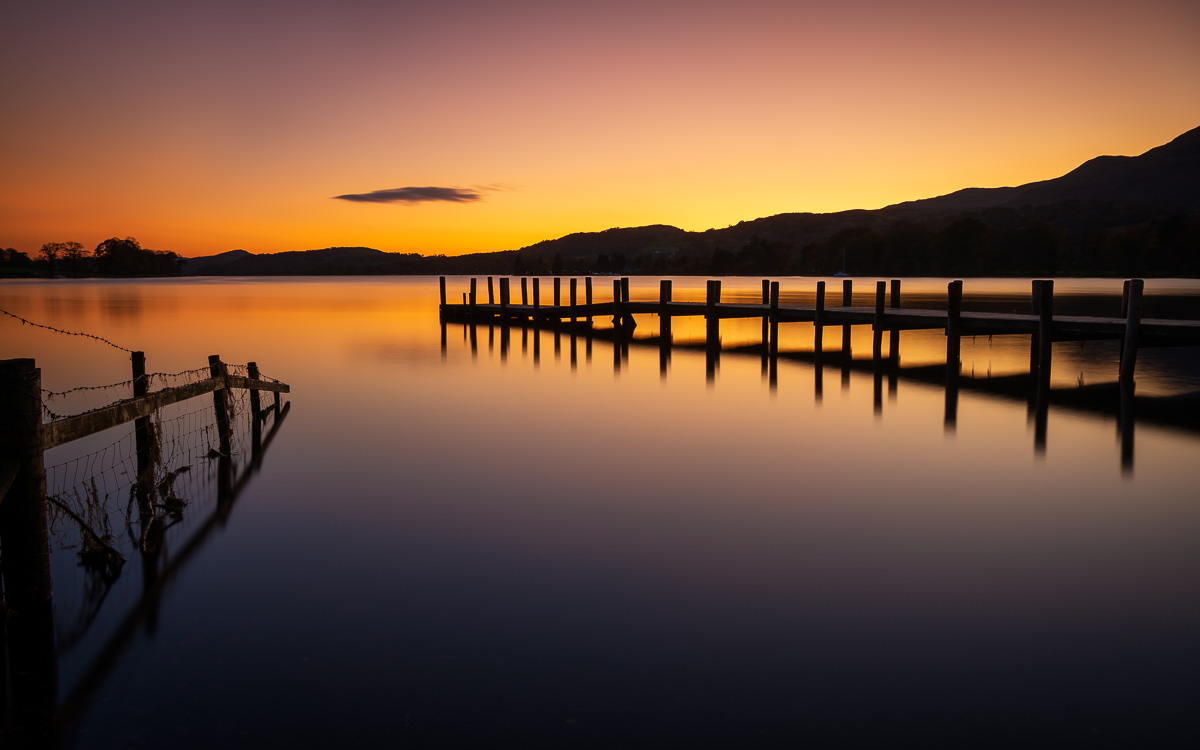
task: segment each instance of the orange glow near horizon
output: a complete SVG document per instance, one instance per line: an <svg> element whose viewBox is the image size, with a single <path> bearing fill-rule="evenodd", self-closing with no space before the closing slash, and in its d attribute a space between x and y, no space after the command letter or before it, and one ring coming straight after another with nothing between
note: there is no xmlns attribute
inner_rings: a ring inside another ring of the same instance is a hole
<svg viewBox="0 0 1200 750"><path fill-rule="evenodd" d="M533 0L508 4L464 2L433 8L409 4L350 3L322 9L216 2L183 10L135 2L99 9L83 3L68 14L35 6L12 11L12 39L0 52L8 115L0 125L6 179L0 183L0 244L34 254L43 242L75 240L90 248L109 236L135 236L147 247L198 257L238 248L258 253L362 245L387 251L454 254L514 249L574 232L661 223L698 231L779 213L874 208L975 186L992 187L1054 178L1101 154L1138 155L1200 124L1200 6L1181 0L967 4L938 0L901 4L879 2L615 2L577 7ZM480 201L385 204L335 200L333 196L426 185L478 191ZM135 41L114 50L107 34Z"/></svg>

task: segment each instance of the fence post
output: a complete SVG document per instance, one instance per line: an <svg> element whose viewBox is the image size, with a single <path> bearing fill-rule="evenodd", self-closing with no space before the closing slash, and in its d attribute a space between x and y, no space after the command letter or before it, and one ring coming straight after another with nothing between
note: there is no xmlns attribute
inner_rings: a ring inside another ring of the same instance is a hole
<svg viewBox="0 0 1200 750"><path fill-rule="evenodd" d="M251 423L252 457L257 459L261 451L261 409L260 394L258 390L251 388L250 393ZM248 362L247 367L247 374L250 379L256 381L260 379L260 373L256 362Z"/></svg>
<svg viewBox="0 0 1200 750"><path fill-rule="evenodd" d="M154 478L148 474L151 468L151 457L153 441L151 421L149 416L135 419L135 442L138 472L135 493L142 522L144 525L152 514L149 487ZM144 352L136 351L131 354L133 385L133 394L135 398L147 396L149 390Z"/></svg>
<svg viewBox="0 0 1200 750"><path fill-rule="evenodd" d="M495 304L493 279L492 275L487 277L488 291L488 304Z"/></svg>
<svg viewBox="0 0 1200 750"><path fill-rule="evenodd" d="M42 402L40 372L33 359L0 360L0 467L8 484L7 491L0 487L0 558L8 616L5 624L10 686L7 697L17 726L12 736L17 746L36 746L45 740L52 726L58 690L46 508L46 482L41 441Z"/></svg>
<svg viewBox="0 0 1200 750"><path fill-rule="evenodd" d="M948 374L957 376L959 371L961 344L961 314L963 282L960 280L950 281L948 286L946 335L947 339L947 362Z"/></svg>
<svg viewBox="0 0 1200 750"><path fill-rule="evenodd" d="M228 457L231 449L231 433L228 406L228 395L227 368L218 355L209 355L210 377L224 379L223 387L213 391L215 417L220 443L220 452Z"/></svg>
<svg viewBox="0 0 1200 750"><path fill-rule="evenodd" d="M527 277L522 276L521 281L521 302L522 306L528 306L528 294Z"/></svg>
<svg viewBox="0 0 1200 750"><path fill-rule="evenodd" d="M553 278L553 306L557 308L557 307L561 306L561 278L557 276Z"/></svg>
<svg viewBox="0 0 1200 750"><path fill-rule="evenodd" d="M577 279L573 277L569 281L569 299L572 312L571 323L573 327L577 323L577 319L575 316L575 309L577 305Z"/></svg>
<svg viewBox="0 0 1200 750"><path fill-rule="evenodd" d="M473 277L470 280L468 303L473 314L477 301L477 279Z"/></svg>
<svg viewBox="0 0 1200 750"><path fill-rule="evenodd" d="M439 276L440 296L440 301L441 309L444 310L447 303L446 280L445 276Z"/></svg>

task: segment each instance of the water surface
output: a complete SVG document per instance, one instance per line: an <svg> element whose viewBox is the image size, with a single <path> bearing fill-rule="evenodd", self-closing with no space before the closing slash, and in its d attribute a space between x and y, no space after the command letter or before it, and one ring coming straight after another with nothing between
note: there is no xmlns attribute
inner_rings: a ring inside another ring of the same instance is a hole
<svg viewBox="0 0 1200 750"><path fill-rule="evenodd" d="M856 327L851 347L863 366L813 368L810 324L784 324L779 361L763 367L760 321L723 321L716 367L702 348L674 347L665 366L658 346L488 326L438 325L436 278L17 282L0 284L0 307L37 322L96 334L146 354L151 372L174 373L205 366L210 353L290 383L292 409L227 519L211 528L64 729L64 747L261 745L852 746L1168 745L1197 735L1193 708L1200 703L1199 430L1184 425L1139 421L1133 461L1123 460L1117 408L1050 406L1041 440L1026 399L963 387L951 422L943 386L902 375L879 384L870 368L871 332ZM35 356L50 392L129 380L128 354L96 341L56 334L0 319L4 357ZM122 571L92 633L58 655L59 694L71 697L146 584L134 560ZM1172 396L1200 390L1194 350L1164 348L1139 355L1138 394ZM1057 343L1053 384L1064 392L1116 380L1115 345ZM1000 378L1029 368L1027 337L964 339L963 376ZM71 549L55 553L56 620L71 622L84 584ZM1029 281L968 282L966 309L1018 305ZM902 334L900 365L944 364L945 337L938 331ZM1117 315L1120 281L1058 281L1061 298L1106 296ZM199 498L170 542L180 550L212 510ZM108 389L58 397L68 413L112 400ZM725 279L725 299L758 300L758 279ZM904 280L916 299L938 300L946 281ZM703 322L675 320L676 342L703 342ZM703 299L704 279L675 279L675 299ZM123 438L48 452L49 467ZM805 302L814 281L784 280L784 301ZM1200 292L1196 282L1150 282L1148 293ZM657 297L657 279L633 280L634 299ZM642 315L635 336L654 336L660 321ZM598 301L612 296L607 278L596 283ZM830 329L824 345L836 351L842 337ZM452 296L466 290L466 279L450 279Z"/></svg>

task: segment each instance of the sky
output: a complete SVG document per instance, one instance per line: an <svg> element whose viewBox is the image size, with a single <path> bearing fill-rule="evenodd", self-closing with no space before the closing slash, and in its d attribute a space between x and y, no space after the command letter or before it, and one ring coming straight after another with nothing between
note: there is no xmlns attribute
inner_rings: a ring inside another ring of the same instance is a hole
<svg viewBox="0 0 1200 750"><path fill-rule="evenodd" d="M514 249L574 232L660 223L699 231L780 213L875 208L965 188L1014 185L1060 176L1096 155L1142 153L1200 125L1200 4L1194 0L814 1L499 0L379 1L211 0L204 2L39 0L0 8L0 245L33 254L45 242L79 241L89 248L110 237L134 236L146 247L200 257L239 248L258 253L340 246L446 255Z"/></svg>

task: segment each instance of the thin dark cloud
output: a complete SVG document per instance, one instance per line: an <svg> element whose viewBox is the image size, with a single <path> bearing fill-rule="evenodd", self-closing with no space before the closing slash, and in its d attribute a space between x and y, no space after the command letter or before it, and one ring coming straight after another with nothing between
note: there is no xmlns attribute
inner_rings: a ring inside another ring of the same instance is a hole
<svg viewBox="0 0 1200 750"><path fill-rule="evenodd" d="M405 187L401 188L378 190L366 193L340 195L333 198L352 202L371 203L405 203L438 202L467 203L481 201L484 195L477 189L442 187Z"/></svg>

